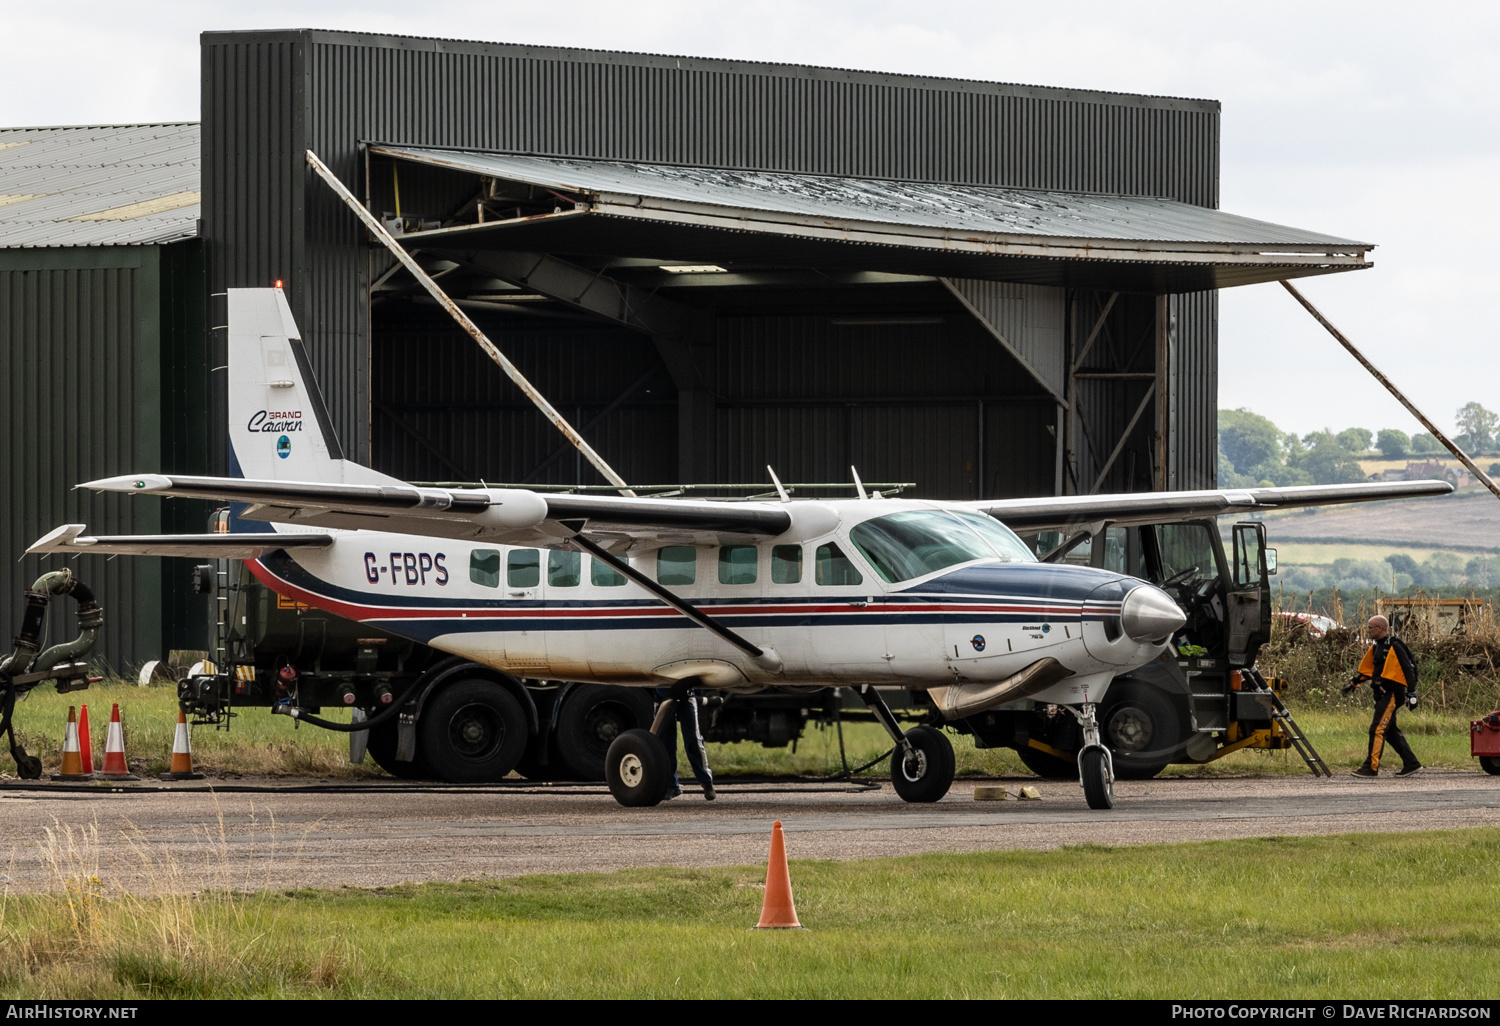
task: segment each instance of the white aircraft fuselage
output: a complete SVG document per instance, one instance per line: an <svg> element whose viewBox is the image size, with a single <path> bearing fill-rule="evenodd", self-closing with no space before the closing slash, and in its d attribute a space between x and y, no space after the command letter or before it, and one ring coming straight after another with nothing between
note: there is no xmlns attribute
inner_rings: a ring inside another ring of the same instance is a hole
<svg viewBox="0 0 1500 1026"><path fill-rule="evenodd" d="M877 567L867 552L883 518L952 525L952 533L985 543L971 524L1010 534L983 514L939 502L881 499L794 503L793 530L755 543L638 546L629 556L631 565L746 639L776 654L777 669L736 649L588 553L457 541L369 531L336 532L327 548L276 551L248 563L269 588L299 601L519 676L629 685L663 685L694 676L710 687L749 689L775 685L894 683L925 687L1000 681L1049 656L1073 674L1034 698L1064 704L1099 701L1113 675L1156 658L1165 649L1174 602L1154 586L1107 571L1034 562L1017 538L1003 555L990 552L894 583L884 579L913 568ZM811 536L797 527L811 521L828 528Z"/></svg>

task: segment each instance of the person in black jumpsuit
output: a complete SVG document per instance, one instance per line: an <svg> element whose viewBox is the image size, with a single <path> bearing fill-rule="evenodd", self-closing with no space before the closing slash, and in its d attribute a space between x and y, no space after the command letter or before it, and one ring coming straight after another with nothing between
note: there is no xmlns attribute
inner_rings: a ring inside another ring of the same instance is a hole
<svg viewBox="0 0 1500 1026"><path fill-rule="evenodd" d="M666 794L667 800L681 795L680 782L676 772L677 730L680 725L688 761L695 778L702 787L705 798L710 801L716 798L712 772L707 760L705 743L702 736L697 695L695 689L688 689L676 703L674 718L677 724L667 724L660 738L668 752L673 770L673 781ZM673 689L657 688L656 694L660 700L674 697Z"/></svg>
<svg viewBox="0 0 1500 1026"><path fill-rule="evenodd" d="M1403 760L1397 776L1408 776L1422 768L1396 721L1397 711L1409 701L1414 707L1417 676L1415 662L1404 642L1390 634L1388 622L1384 616L1376 615L1367 622L1367 634L1373 640L1363 657L1357 675L1344 690L1349 693L1366 680L1371 682L1375 701L1366 761L1353 773L1357 776L1373 777L1378 775L1385 746L1389 744Z"/></svg>

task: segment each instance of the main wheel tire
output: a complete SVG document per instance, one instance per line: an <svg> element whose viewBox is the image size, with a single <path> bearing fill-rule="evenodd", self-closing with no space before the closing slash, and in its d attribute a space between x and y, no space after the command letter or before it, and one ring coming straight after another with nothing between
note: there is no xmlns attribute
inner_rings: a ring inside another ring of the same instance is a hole
<svg viewBox="0 0 1500 1026"><path fill-rule="evenodd" d="M951 787L956 769L956 761L951 743L941 731L926 726L918 726L906 732L905 736L915 750L914 764L909 765L903 748L898 746L892 755L891 774L894 789L903 800L914 803L936 802L945 796Z"/></svg>
<svg viewBox="0 0 1500 1026"><path fill-rule="evenodd" d="M571 690L564 698L558 713L553 753L578 780L595 781L606 779L606 758L613 741L628 730L649 728L653 718L652 700L646 689L599 685L582 685Z"/></svg>
<svg viewBox="0 0 1500 1026"><path fill-rule="evenodd" d="M1080 761L1081 780L1089 808L1097 810L1107 810L1114 808L1114 797L1108 761L1104 752L1098 748L1090 748L1083 752Z"/></svg>
<svg viewBox="0 0 1500 1026"><path fill-rule="evenodd" d="M657 737L645 729L630 729L619 735L610 745L605 759L605 776L610 791L620 805L630 807L650 807L661 803L672 781L673 767L665 747Z"/></svg>
<svg viewBox="0 0 1500 1026"><path fill-rule="evenodd" d="M453 783L480 783L500 781L518 764L530 737L527 719L519 701L503 685L480 678L467 678L448 684L428 697L417 724L419 747L423 760L438 778Z"/></svg>
<svg viewBox="0 0 1500 1026"><path fill-rule="evenodd" d="M1108 694L1109 701L1099 720L1105 742L1112 752L1116 776L1120 779L1151 779L1180 755L1183 737L1179 718L1168 699L1156 689L1136 683L1118 685L1119 694Z"/></svg>
<svg viewBox="0 0 1500 1026"><path fill-rule="evenodd" d="M1017 749L1018 757L1025 766L1042 778L1052 780L1071 780L1077 778L1077 760L1059 758L1041 750L1027 746Z"/></svg>
<svg viewBox="0 0 1500 1026"><path fill-rule="evenodd" d="M398 716L370 729L366 751L380 767L395 778L406 780L418 780L433 779L433 771L423 762L419 748L413 761L398 761L396 757L398 738Z"/></svg>
<svg viewBox="0 0 1500 1026"><path fill-rule="evenodd" d="M1480 756L1479 760L1481 767L1487 774L1500 776L1500 757L1492 756Z"/></svg>

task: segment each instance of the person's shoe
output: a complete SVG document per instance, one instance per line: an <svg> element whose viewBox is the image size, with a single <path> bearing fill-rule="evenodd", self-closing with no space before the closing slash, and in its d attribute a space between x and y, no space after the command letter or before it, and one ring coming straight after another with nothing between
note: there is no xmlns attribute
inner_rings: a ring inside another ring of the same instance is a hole
<svg viewBox="0 0 1500 1026"><path fill-rule="evenodd" d="M663 801L674 799L682 794L680 786L673 786L669 787L663 796Z"/></svg>
<svg viewBox="0 0 1500 1026"><path fill-rule="evenodd" d="M1378 771L1372 769L1366 766L1361 766L1350 774L1357 777L1365 777L1372 778L1378 776Z"/></svg>
<svg viewBox="0 0 1500 1026"><path fill-rule="evenodd" d="M1423 766L1419 764L1408 766L1403 766L1396 775L1399 777L1405 777L1413 775L1422 770Z"/></svg>
<svg viewBox="0 0 1500 1026"><path fill-rule="evenodd" d="M714 801L717 796L715 788L712 784L706 784L703 788L704 796L707 801Z"/></svg>

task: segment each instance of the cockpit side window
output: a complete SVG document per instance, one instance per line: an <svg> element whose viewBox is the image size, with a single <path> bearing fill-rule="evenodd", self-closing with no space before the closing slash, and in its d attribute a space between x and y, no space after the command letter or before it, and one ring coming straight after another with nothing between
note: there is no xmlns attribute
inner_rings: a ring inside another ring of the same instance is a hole
<svg viewBox="0 0 1500 1026"><path fill-rule="evenodd" d="M933 510L910 510L880 517L858 524L850 532L850 539L887 583L898 583L961 563L982 559L996 559L997 554L968 522L945 512Z"/></svg>
<svg viewBox="0 0 1500 1026"><path fill-rule="evenodd" d="M815 556L815 580L819 586L835 586L858 585L863 583L862 574L834 542L818 546Z"/></svg>

